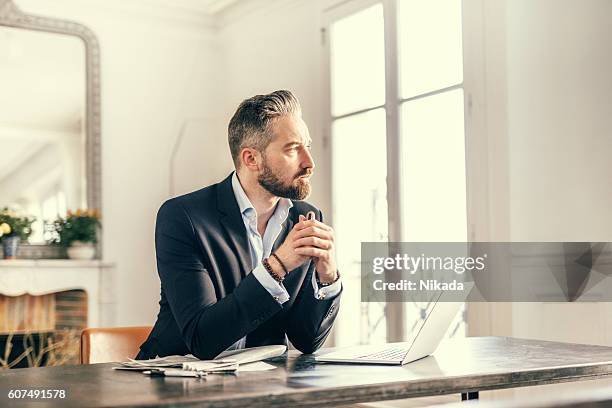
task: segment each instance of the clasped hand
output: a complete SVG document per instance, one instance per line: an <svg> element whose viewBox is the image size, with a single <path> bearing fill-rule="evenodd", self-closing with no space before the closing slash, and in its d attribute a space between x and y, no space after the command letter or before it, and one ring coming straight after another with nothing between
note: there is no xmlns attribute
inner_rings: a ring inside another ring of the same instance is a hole
<svg viewBox="0 0 612 408"><path fill-rule="evenodd" d="M310 258L313 258L319 279L322 283L335 282L337 270L334 253L334 233L331 227L315 219L309 220L304 216L300 214L299 221L292 229L287 236L285 240L275 253L281 260L289 271L293 270L305 262Z"/></svg>

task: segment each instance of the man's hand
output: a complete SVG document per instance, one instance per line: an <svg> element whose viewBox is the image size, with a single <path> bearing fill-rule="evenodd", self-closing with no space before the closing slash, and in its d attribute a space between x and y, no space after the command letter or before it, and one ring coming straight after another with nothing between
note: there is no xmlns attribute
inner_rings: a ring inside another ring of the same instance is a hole
<svg viewBox="0 0 612 408"><path fill-rule="evenodd" d="M278 249L276 253L283 262L289 271L293 270L310 258L314 258L315 267L319 276L319 280L323 283L333 282L336 278L337 271L334 253L334 237L332 228L321 222L316 220L308 220L302 214L299 217L300 222L295 225L288 235L283 243ZM281 269L279 264L275 271ZM274 258L273 257L269 260L272 264Z"/></svg>
<svg viewBox="0 0 612 408"><path fill-rule="evenodd" d="M333 229L329 226L321 222L314 219L308 221L305 216L300 215L300 222L293 228L296 230L295 241L296 253L314 258L316 270L322 283L330 283L336 280L337 275L337 271L334 253L334 238Z"/></svg>

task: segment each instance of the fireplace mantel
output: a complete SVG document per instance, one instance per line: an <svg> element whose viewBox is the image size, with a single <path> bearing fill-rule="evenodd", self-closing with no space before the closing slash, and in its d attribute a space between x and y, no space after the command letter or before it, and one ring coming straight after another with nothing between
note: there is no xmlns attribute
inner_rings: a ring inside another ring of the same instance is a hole
<svg viewBox="0 0 612 408"><path fill-rule="evenodd" d="M113 326L115 318L114 279L115 264L97 260L86 261L78 260L0 260L0 294L10 296L17 296L25 294L36 295L43 295L67 290L82 289L87 293L88 311L88 327Z"/></svg>

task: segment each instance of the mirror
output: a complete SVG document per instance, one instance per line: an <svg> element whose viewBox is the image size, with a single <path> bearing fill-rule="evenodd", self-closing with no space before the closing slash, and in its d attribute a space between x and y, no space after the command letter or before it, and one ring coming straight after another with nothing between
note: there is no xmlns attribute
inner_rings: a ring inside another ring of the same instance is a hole
<svg viewBox="0 0 612 408"><path fill-rule="evenodd" d="M36 218L29 243L41 243L51 237L45 235L44 222L52 222L58 215L65 216L67 209L87 208L85 165L85 143L86 139L85 114L85 52L83 42L76 37L52 33L32 31L16 28L0 27L0 87L3 91L0 95L0 143L2 154L0 162L0 207L8 206Z"/></svg>
<svg viewBox="0 0 612 408"><path fill-rule="evenodd" d="M37 218L29 244L44 244L49 237L44 228L44 221L51 222L58 216L65 216L67 210L86 208L100 210L101 196L100 141L99 51L96 36L86 27L77 23L25 14L10 0L0 0L0 106L0 208L7 206ZM100 237L98 237L98 257L101 257Z"/></svg>

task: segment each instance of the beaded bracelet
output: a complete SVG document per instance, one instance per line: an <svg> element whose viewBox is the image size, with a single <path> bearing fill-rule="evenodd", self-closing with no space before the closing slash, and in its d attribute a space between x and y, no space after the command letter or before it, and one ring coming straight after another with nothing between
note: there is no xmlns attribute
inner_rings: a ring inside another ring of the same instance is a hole
<svg viewBox="0 0 612 408"><path fill-rule="evenodd" d="M276 280L279 284L283 282L284 278L280 276L276 273L273 270L268 261L268 258L262 259L262 263L267 272Z"/></svg>
<svg viewBox="0 0 612 408"><path fill-rule="evenodd" d="M329 286L337 282L340 278L340 273L337 269L336 274L337 274L336 279L335 279L331 282L326 283L322 283L319 279L318 273L316 276L316 282L319 287L324 287Z"/></svg>
<svg viewBox="0 0 612 408"><path fill-rule="evenodd" d="M289 273L289 272L284 264L281 260L276 253L272 253L271 256L275 258L282 268L286 275L290 274Z"/></svg>

